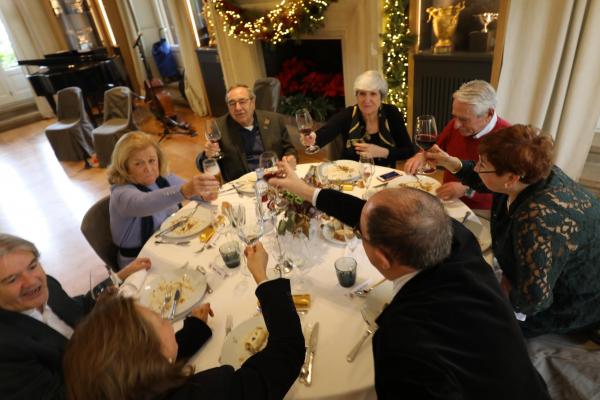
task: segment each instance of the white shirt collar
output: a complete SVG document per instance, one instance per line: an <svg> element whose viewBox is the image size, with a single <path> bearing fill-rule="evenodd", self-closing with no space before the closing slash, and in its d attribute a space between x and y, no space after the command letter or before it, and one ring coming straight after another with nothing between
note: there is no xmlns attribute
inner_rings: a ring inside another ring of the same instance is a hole
<svg viewBox="0 0 600 400"><path fill-rule="evenodd" d="M73 328L64 322L59 316L55 314L49 306L45 304L41 313L38 309L34 309L26 310L21 312L22 314L30 317L46 325L55 330L64 336L68 339L72 336L73 332Z"/></svg>
<svg viewBox="0 0 600 400"><path fill-rule="evenodd" d="M487 134L492 131L497 122L498 118L497 114L494 110L494 113L491 119L488 123L480 132L473 136L473 138L477 139L481 138Z"/></svg>
<svg viewBox="0 0 600 400"><path fill-rule="evenodd" d="M421 270L418 270L401 276L393 280L393 288L392 297L395 297L398 292L402 289L402 287L406 285L406 283L416 276L420 271Z"/></svg>

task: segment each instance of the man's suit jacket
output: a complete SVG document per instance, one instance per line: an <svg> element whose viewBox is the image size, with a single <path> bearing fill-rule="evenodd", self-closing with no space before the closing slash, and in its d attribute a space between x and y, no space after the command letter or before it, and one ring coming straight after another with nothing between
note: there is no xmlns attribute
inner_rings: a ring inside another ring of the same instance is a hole
<svg viewBox="0 0 600 400"><path fill-rule="evenodd" d="M249 358L237 371L231 366L227 365L202 371L194 375L182 386L166 397L170 400L205 399L252 399L279 400L283 398L298 376L304 357L305 348L299 319L292 301L289 280L285 279L278 279L261 284L256 291L269 334L267 346L263 350Z"/></svg>
<svg viewBox="0 0 600 400"><path fill-rule="evenodd" d="M224 159L219 160L219 164L224 181L234 180L251 171L248 167L244 147L244 143L240 131L240 125L236 122L227 114L217 119L217 125L221 132L222 138L219 144L222 151L225 155ZM297 152L292 143L282 115L268 111L256 110L255 114L263 146L266 151L275 151L280 159L284 155L292 154L298 157ZM197 159L197 168L202 171L201 165L201 161L204 157L203 152Z"/></svg>
<svg viewBox="0 0 600 400"><path fill-rule="evenodd" d="M375 387L379 399L549 399L545 384L531 363L522 334L507 298L503 294L491 269L484 260L475 237L459 221L452 220L454 234L451 255L440 264L422 271L405 284L376 320L378 328L373 338L373 349L375 373ZM354 227L358 222L364 201L335 191L322 190L317 199L318 208Z"/></svg>
<svg viewBox="0 0 600 400"><path fill-rule="evenodd" d="M20 313L0 309L0 399L52 399L64 398L64 393L62 373L62 357L68 341L64 336L38 320ZM82 298L73 299L66 294L59 283L53 277L47 276L49 295L48 304L55 314L72 327L89 311L93 304L90 298Z"/></svg>

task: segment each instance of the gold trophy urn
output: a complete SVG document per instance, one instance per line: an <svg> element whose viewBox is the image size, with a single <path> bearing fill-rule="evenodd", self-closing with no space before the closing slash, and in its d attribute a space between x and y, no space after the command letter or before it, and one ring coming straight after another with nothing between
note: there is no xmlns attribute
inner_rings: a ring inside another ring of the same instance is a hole
<svg viewBox="0 0 600 400"><path fill-rule="evenodd" d="M474 15L479 21L483 26L483 29L480 31L469 32L469 50L473 52L487 52L492 50L494 46L494 35L491 35L488 31L488 25L492 22L498 19L499 13L485 12L483 13Z"/></svg>
<svg viewBox="0 0 600 400"><path fill-rule="evenodd" d="M429 15L427 22L430 22L433 18L433 28L435 36L438 39L434 47L433 52L436 54L451 53L453 49L452 37L456 30L459 14L465 7L464 1L463 1L453 6L441 7L430 7L425 10Z"/></svg>

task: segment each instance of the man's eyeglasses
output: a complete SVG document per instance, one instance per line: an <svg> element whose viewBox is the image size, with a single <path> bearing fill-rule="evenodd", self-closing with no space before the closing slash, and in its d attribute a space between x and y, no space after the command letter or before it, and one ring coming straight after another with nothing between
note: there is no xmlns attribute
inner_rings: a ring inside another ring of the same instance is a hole
<svg viewBox="0 0 600 400"><path fill-rule="evenodd" d="M242 106L244 106L248 104L251 100L250 98L243 98L241 99L235 100L231 100L227 101L227 105L230 107L235 107L237 103L238 104Z"/></svg>
<svg viewBox="0 0 600 400"><path fill-rule="evenodd" d="M356 225L358 226L354 227L352 231L354 235L357 239L363 240L364 239L361 233L360 229L360 225Z"/></svg>

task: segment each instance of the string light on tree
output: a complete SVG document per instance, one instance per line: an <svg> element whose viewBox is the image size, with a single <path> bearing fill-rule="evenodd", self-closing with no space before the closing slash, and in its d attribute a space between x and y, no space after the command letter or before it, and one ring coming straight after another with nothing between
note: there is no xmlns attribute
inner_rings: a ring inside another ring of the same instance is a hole
<svg viewBox="0 0 600 400"><path fill-rule="evenodd" d="M214 0L215 9L223 19L226 33L230 36L250 44L257 40L264 40L276 44L295 35L302 33L312 33L323 25L324 14L328 6L338 0L281 0L275 8L256 18L252 19L248 18L245 11L240 7L227 0Z"/></svg>
<svg viewBox="0 0 600 400"><path fill-rule="evenodd" d="M408 53L415 40L408 27L408 18L406 13L408 0L385 0L384 5L385 27L384 33L381 35L383 52L383 71L389 86L388 98L388 102L397 106L403 113L406 118L407 110L408 84Z"/></svg>

